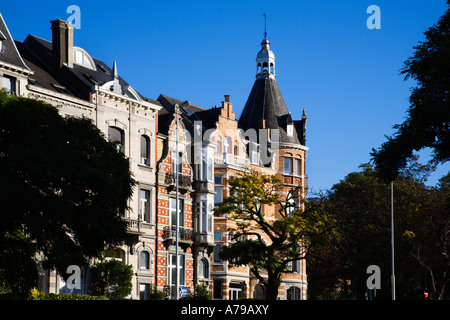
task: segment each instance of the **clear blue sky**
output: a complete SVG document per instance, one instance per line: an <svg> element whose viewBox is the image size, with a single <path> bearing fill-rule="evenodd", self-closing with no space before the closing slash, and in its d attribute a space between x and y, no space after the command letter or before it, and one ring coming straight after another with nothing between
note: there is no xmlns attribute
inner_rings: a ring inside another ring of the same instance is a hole
<svg viewBox="0 0 450 320"><path fill-rule="evenodd" d="M393 131L394 124L403 122L413 81L405 82L399 73L404 61L413 53L413 46L425 38L423 34L446 10L445 0L366 0L226 1L72 1L35 1L27 3L8 1L0 6L0 10L14 38L23 41L29 33L51 41L50 20L58 18L66 20L71 16L65 11L69 5L78 5L81 10L81 28L74 33L74 44L83 47L93 56L112 65L116 59L119 74L145 96L155 99L162 93L207 108L220 104L224 94L229 94L238 118L255 80L255 60L264 32L264 12L268 12L267 25L268 37L276 57L276 71L278 84L294 119L301 119L302 109L306 108L308 119L307 144L310 149L306 167L312 192L329 189L351 172L359 170L358 166L369 161L372 148L378 148ZM366 27L367 9L372 4L381 8L381 30L370 30ZM430 185L450 169L450 165L446 165L430 178Z"/></svg>

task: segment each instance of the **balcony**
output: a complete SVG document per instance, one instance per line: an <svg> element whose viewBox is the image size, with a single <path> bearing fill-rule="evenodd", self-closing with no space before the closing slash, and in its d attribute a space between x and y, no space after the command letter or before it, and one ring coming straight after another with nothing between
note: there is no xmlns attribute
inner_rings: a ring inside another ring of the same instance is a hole
<svg viewBox="0 0 450 320"><path fill-rule="evenodd" d="M138 235L142 235L146 232L143 230L142 221L127 218L123 218L127 223L128 231L131 234Z"/></svg>
<svg viewBox="0 0 450 320"><path fill-rule="evenodd" d="M215 164L224 165L230 165L245 166L249 166L250 162L249 158L237 156L229 153L215 153L214 158L214 160Z"/></svg>
<svg viewBox="0 0 450 320"><path fill-rule="evenodd" d="M189 242L193 241L193 230L189 228L181 227L179 227L179 241ZM162 237L164 240L168 240L172 239L174 243L175 242L176 236L176 227L174 226L165 226L163 230Z"/></svg>
<svg viewBox="0 0 450 320"><path fill-rule="evenodd" d="M192 181L191 176L179 173L178 176L178 186L181 192L183 193L188 191L192 191ZM163 184L166 185L169 190L169 191L175 188L176 186L176 175L172 173L167 173L162 177L163 179Z"/></svg>

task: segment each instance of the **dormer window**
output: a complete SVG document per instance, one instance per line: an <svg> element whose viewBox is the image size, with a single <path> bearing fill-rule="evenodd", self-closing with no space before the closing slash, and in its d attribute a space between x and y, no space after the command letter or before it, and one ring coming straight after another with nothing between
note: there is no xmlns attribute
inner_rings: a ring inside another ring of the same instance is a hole
<svg viewBox="0 0 450 320"><path fill-rule="evenodd" d="M81 48L77 47L73 47L73 55L74 55L73 59L74 63L85 67L96 71L95 66L93 60L87 52Z"/></svg>
<svg viewBox="0 0 450 320"><path fill-rule="evenodd" d="M292 137L293 135L293 124L287 124L287 128L286 132L289 137Z"/></svg>

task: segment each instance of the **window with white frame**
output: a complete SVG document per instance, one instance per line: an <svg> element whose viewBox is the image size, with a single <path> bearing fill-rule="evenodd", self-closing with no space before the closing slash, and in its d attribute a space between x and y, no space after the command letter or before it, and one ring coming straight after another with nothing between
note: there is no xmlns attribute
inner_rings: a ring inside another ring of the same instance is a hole
<svg viewBox="0 0 450 320"><path fill-rule="evenodd" d="M151 221L151 214L150 210L151 206L150 199L150 191L145 189L140 189L139 193L140 211L139 209L140 215L140 220L144 220L146 222L150 223Z"/></svg>
<svg viewBox="0 0 450 320"><path fill-rule="evenodd" d="M177 214L176 209L176 198L170 198L169 205L169 209L170 213L169 218L169 223L173 228L174 226L175 228L177 219L176 218ZM178 215L179 227L184 227L184 201L183 199L179 199Z"/></svg>
<svg viewBox="0 0 450 320"><path fill-rule="evenodd" d="M141 165L150 166L150 138L146 135L141 135L140 140L140 163Z"/></svg>
<svg viewBox="0 0 450 320"><path fill-rule="evenodd" d="M174 254L169 254L168 259L168 267L167 265L168 270L167 274L168 280L167 278L167 283L172 286L176 284L176 255ZM178 266L179 271L178 275L179 277L179 281L178 281L180 285L184 285L185 283L185 256L183 255L179 255Z"/></svg>
<svg viewBox="0 0 450 320"><path fill-rule="evenodd" d="M224 137L224 153L230 153L231 151L231 138L229 137Z"/></svg>

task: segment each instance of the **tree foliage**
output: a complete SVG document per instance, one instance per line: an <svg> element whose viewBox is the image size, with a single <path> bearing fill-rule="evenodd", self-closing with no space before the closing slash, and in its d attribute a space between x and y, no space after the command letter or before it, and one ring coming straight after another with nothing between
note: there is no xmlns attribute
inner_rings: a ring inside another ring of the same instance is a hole
<svg viewBox="0 0 450 320"><path fill-rule="evenodd" d="M127 209L127 202L132 193L134 182L130 173L128 160L109 143L101 132L88 118L61 117L56 108L43 102L9 95L2 91L0 95L0 196L0 278L6 281L10 287L23 291L30 287L37 277L35 257L37 253L41 254L44 268L56 269L62 276L66 276L66 268L70 265L84 266L87 258L97 256L109 245L121 244L127 238L127 226L119 214Z"/></svg>
<svg viewBox="0 0 450 320"><path fill-rule="evenodd" d="M387 141L377 150L373 149L372 156L373 160L380 173L385 179L392 180L399 174L399 170L405 167L415 152L428 147L433 151L433 163L438 164L450 160L450 31L450 9L448 9L438 22L425 32L426 40L415 47L414 54L405 63L401 73L405 75L405 79L414 79L418 84L412 91L410 98L410 104L405 122L393 126L397 131L393 136L387 137Z"/></svg>
<svg viewBox="0 0 450 320"><path fill-rule="evenodd" d="M229 262L232 266L249 265L252 272L266 288L267 299L276 299L279 286L283 273L290 272L290 263L306 258L308 254L308 249L332 232L333 221L324 213L316 209L315 205L309 203L301 198L299 190L295 188L286 194L282 191L284 187L280 180L272 175L266 175L253 172L229 179L229 195L215 210L216 215L227 214L229 219L233 220L236 226L229 230L234 236L234 242L230 245L222 248L220 256ZM267 207L275 208L275 216L267 215L265 211ZM247 236L247 240L242 240L241 236ZM267 277L263 276L263 272L267 272Z"/></svg>
<svg viewBox="0 0 450 320"><path fill-rule="evenodd" d="M131 293L132 289L132 279L133 273L132 266L124 264L122 261L112 260L100 262L92 266L91 272L92 276L91 283L92 288L95 295L105 296L109 299L114 300L121 300Z"/></svg>
<svg viewBox="0 0 450 320"><path fill-rule="evenodd" d="M309 292L312 298L364 299L367 291L366 281L369 276L366 272L368 265L378 265L381 270L381 290L377 290L377 299L391 299L391 206L390 184L381 179L372 165L365 164L360 172L351 173L340 182L334 185L324 201L324 209L336 219L336 228L342 236L338 241L331 241L324 243L313 251L308 266ZM449 190L443 184L434 188L429 188L423 183L433 168L428 165L420 165L414 156L415 161L408 165L394 181L394 227L396 294L397 299L423 299L426 290L432 299L444 298L449 264L447 255L448 245L447 240L449 228L448 207L446 203Z"/></svg>

